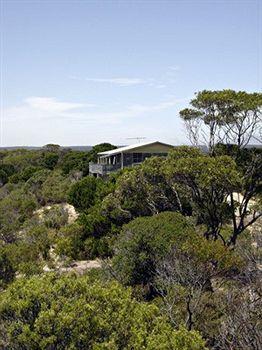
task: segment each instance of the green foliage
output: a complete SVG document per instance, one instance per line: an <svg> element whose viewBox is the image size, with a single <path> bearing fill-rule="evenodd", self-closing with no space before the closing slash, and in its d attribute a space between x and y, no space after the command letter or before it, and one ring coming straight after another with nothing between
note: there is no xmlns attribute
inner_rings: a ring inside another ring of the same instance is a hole
<svg viewBox="0 0 262 350"><path fill-rule="evenodd" d="M205 266L204 270L207 276L209 266L214 273L213 264L215 264L218 271L229 271L235 268L240 263L237 257L232 253L218 241L214 242L208 241L196 232L192 224L183 216L179 213L164 212L152 217L135 219L123 227L120 235L115 244L115 254L112 260L114 269L118 277L124 284L131 285L141 284L144 285L153 285L156 273L156 268L174 249L190 257L194 261L194 265L197 269L204 264Z"/></svg>
<svg viewBox="0 0 262 350"><path fill-rule="evenodd" d="M230 245L235 245L240 234L241 234L261 217L262 213L262 176L261 178L262 170L262 152L260 148L241 149L235 145L225 145L219 144L214 150L219 154L226 154L234 159L236 163L239 177L241 177L241 182L236 183L238 186L236 191L238 194L236 201L236 193L231 192L228 200L230 207L231 218L233 223L231 232L227 244Z"/></svg>
<svg viewBox="0 0 262 350"><path fill-rule="evenodd" d="M208 345L220 349L218 344L228 344L235 335L234 342L241 349L241 342L252 339L259 314L249 300L247 290L255 296L259 294L257 264L258 260L254 253L254 233L250 236L246 229L261 213L261 151L256 149L242 149L238 146L220 144L213 148L213 156L204 153L197 147L175 147L166 158L152 157L136 167L115 173L106 180L92 177L81 177L88 174L88 162L96 160L98 152L114 148L109 144L102 144L94 147L91 152L78 152L63 149L56 145L48 145L39 151L16 150L0 153L0 307L0 348L21 349L177 349L204 349L204 344L198 333L189 331L196 328L208 341ZM109 270L124 287L114 282L98 281L100 274L96 273L89 277L43 275L43 266L58 267L53 250L60 262L64 261L112 258ZM203 121L214 132L229 122L216 114L224 105L216 105L216 113L207 115L207 106L217 104L212 93L199 95L193 106L197 112L194 117ZM68 224L68 214L63 203L67 200L81 212L76 222ZM235 250L229 250L226 243L236 239L241 232L246 232L238 242ZM235 334L233 316L238 326L249 322L243 334ZM185 120L190 121L193 112L188 109L182 113ZM234 305L243 305L246 314L242 316ZM243 193L243 202L235 199L234 192ZM141 300L151 300L147 303L140 303L131 298L131 294ZM224 342L220 333L222 329L226 337ZM125 289L125 285L131 285L133 290ZM37 274L37 278L23 278ZM228 117L237 116L234 111ZM250 206L249 199L256 200Z"/></svg>
<svg viewBox="0 0 262 350"><path fill-rule="evenodd" d="M25 182L31 178L36 172L40 170L40 168L35 166L30 166L26 167L21 171L18 173L14 174L9 178L9 182L14 183Z"/></svg>
<svg viewBox="0 0 262 350"><path fill-rule="evenodd" d="M199 148L190 146L178 146L180 147L176 147L169 152L168 155L167 159L167 163L171 163L170 162L173 164L178 160L180 159L191 158L203 157L205 155L204 154Z"/></svg>
<svg viewBox="0 0 262 350"><path fill-rule="evenodd" d="M5 291L0 299L0 315L2 336L0 346L7 348L44 349L50 348L61 349L138 349L150 349L205 350L204 342L197 332L189 332L184 329L174 330L161 315L156 306L138 302L132 299L129 290L114 282L103 285L87 277L64 276L59 278L53 275L49 275L44 277L18 280Z"/></svg>
<svg viewBox="0 0 262 350"><path fill-rule="evenodd" d="M45 204L45 200L42 193L42 187L47 178L51 175L51 171L46 169L44 169L38 171L31 176L26 183L24 188L27 191L34 194L40 204Z"/></svg>
<svg viewBox="0 0 262 350"><path fill-rule="evenodd" d="M59 154L52 152L45 152L43 155L43 157L41 163L44 167L50 170L53 170L55 167L59 159Z"/></svg>
<svg viewBox="0 0 262 350"><path fill-rule="evenodd" d="M24 192L23 190L15 190L10 192L7 196L0 201L0 239L6 242L11 242L15 239L17 231L19 231L26 219L30 217L33 213L37 206L36 199L32 194Z"/></svg>
<svg viewBox="0 0 262 350"><path fill-rule="evenodd" d="M71 181L67 178L62 175L61 171L57 170L58 171L53 171L46 179L43 183L42 188L42 195L46 203L57 203L66 202L67 198L67 194L69 190L71 183Z"/></svg>
<svg viewBox="0 0 262 350"><path fill-rule="evenodd" d="M109 143L100 143L102 144L95 145L89 153L89 160L94 163L97 162L98 154L100 152L102 152L110 150L116 149L117 147Z"/></svg>
<svg viewBox="0 0 262 350"><path fill-rule="evenodd" d="M212 91L204 90L197 93L195 98L191 100L190 104L194 108L187 108L179 112L180 116L185 122L190 138L198 142L198 135L204 133L207 128L209 135L204 137L205 141L208 137L208 144L210 152L214 154L214 147L217 142L235 143L238 148L245 147L254 136L258 135L261 124L261 117L262 97L262 93L249 93L242 91L237 91L229 90Z"/></svg>
<svg viewBox="0 0 262 350"><path fill-rule="evenodd" d="M70 151L63 157L60 163L62 170L65 175L68 174L73 171L82 171L84 176L89 174L88 173L89 153L87 152L74 151Z"/></svg>
<svg viewBox="0 0 262 350"><path fill-rule="evenodd" d="M23 229L13 242L8 244L4 246L6 255L11 264L12 268L16 271L28 276L34 274L38 274L42 272L43 264L44 260L48 260L49 256L49 251L51 243L54 239L51 234L51 232L46 227L42 225L36 226L30 226Z"/></svg>
<svg viewBox="0 0 262 350"><path fill-rule="evenodd" d="M3 161L3 164L13 167L14 167L15 171L18 172L22 171L25 168L29 166L39 166L42 157L41 152L22 149L19 150L9 151L5 157Z"/></svg>
<svg viewBox="0 0 262 350"><path fill-rule="evenodd" d="M82 214L79 219L79 221L83 226L85 234L84 248L83 252L86 258L94 258L98 256L104 257L110 255L110 249L108 245L109 240L105 237L110 237L114 232L114 224L109 217L104 214L99 205L97 205L90 210L88 214Z"/></svg>
<svg viewBox="0 0 262 350"><path fill-rule="evenodd" d="M230 208L226 201L228 195L239 188L241 184L241 177L237 171L235 162L228 156L213 157L201 156L203 157L185 158L181 158L167 163L166 170L167 176L175 182L185 187L190 195L188 198L191 202L197 216L199 223L204 223L207 227L207 236L211 235L215 238L218 237L222 224L228 220L230 215Z"/></svg>
<svg viewBox="0 0 262 350"><path fill-rule="evenodd" d="M15 276L15 269L4 247L0 247L0 290L13 280Z"/></svg>
<svg viewBox="0 0 262 350"><path fill-rule="evenodd" d="M0 170L0 187L2 187L6 182L7 184L8 178L8 177L5 171L1 169Z"/></svg>
<svg viewBox="0 0 262 350"><path fill-rule="evenodd" d="M9 177L13 175L15 171L14 166L10 164L5 164L1 163L0 166L0 187L7 183Z"/></svg>
<svg viewBox="0 0 262 350"><path fill-rule="evenodd" d="M161 261L171 249L173 244L184 241L189 237L191 238L194 233L194 229L182 215L178 213L164 212L152 217L144 218L136 218L128 224L124 226L115 246L115 255L113 258L113 266L117 274L123 283L128 285L153 283L156 266L160 259Z"/></svg>
<svg viewBox="0 0 262 350"><path fill-rule="evenodd" d="M63 226L67 224L68 220L68 213L66 209L63 206L59 205L55 205L51 207L44 208L43 212L40 215L39 222L43 223L47 228L54 229L59 229Z"/></svg>
<svg viewBox="0 0 262 350"><path fill-rule="evenodd" d="M125 172L117 178L115 190L113 196L116 198L115 205L128 213L133 218L139 216L148 216L162 211L173 210L180 210L180 208L174 188L168 181L164 172L165 159L157 157L153 157L144 161L142 165L136 167L130 171Z"/></svg>
<svg viewBox="0 0 262 350"><path fill-rule="evenodd" d="M44 146L43 147L44 151L45 151L53 153L57 153L61 152L61 148L60 145L56 144L48 144Z"/></svg>
<svg viewBox="0 0 262 350"><path fill-rule="evenodd" d="M86 177L72 185L68 194L68 199L69 203L73 205L76 208L80 210L85 210L89 208L94 205L96 197L96 192L98 187L102 185L103 181L101 179L89 176L90 177Z"/></svg>
<svg viewBox="0 0 262 350"><path fill-rule="evenodd" d="M64 227L59 230L56 236L56 245L55 252L61 256L65 256L74 259L83 258L84 245L85 235L84 227L77 222L73 223ZM82 252L82 257L81 255Z"/></svg>

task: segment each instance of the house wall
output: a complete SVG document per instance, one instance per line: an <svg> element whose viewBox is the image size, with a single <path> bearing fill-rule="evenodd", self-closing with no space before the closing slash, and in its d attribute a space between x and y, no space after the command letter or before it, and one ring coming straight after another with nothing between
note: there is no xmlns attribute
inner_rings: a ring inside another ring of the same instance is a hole
<svg viewBox="0 0 262 350"><path fill-rule="evenodd" d="M111 167L113 172L113 168L117 168L117 166L122 167L130 166L138 164L142 162L146 159L154 155L162 156L166 155L170 150L174 148L174 147L170 145L166 145L159 143L155 143L150 145L138 146L129 150L123 151L123 165L122 162L122 158L121 153L105 157L99 157L98 164L99 164Z"/></svg>
<svg viewBox="0 0 262 350"><path fill-rule="evenodd" d="M170 150L174 148L174 147L166 145L164 145L156 143L157 144L148 145L140 147L138 147L135 149L130 150L123 153L166 153L170 151Z"/></svg>

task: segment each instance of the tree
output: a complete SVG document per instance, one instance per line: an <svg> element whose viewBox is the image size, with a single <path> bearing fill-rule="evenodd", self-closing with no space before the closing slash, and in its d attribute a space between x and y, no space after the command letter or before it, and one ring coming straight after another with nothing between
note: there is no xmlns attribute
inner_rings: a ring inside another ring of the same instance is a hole
<svg viewBox="0 0 262 350"><path fill-rule="evenodd" d="M260 349L262 345L262 336L260 331L262 323L262 304L261 295L262 291L261 280L261 222L257 222L249 233L240 237L237 245L236 250L243 260L244 264L238 274L234 276L233 283L227 288L222 301L223 305L223 314L220 321L220 326L219 333L216 340L216 349L223 350L230 350L234 348L242 350L249 349Z"/></svg>
<svg viewBox="0 0 262 350"><path fill-rule="evenodd" d="M216 142L235 143L240 148L246 146L253 138L261 141L260 137L261 131L261 117L262 97L262 93L248 93L241 91L237 92L232 90L212 91L203 90L197 93L195 98L191 100L190 104L194 108L187 108L180 111L180 117L184 120L190 141L195 145L201 142L207 144L211 153L213 153Z"/></svg>
<svg viewBox="0 0 262 350"><path fill-rule="evenodd" d="M88 175L89 170L88 169L89 156L89 152L71 151L67 153L66 153L64 157L61 159L60 164L59 164L63 171L64 175L66 175L73 171L80 171L82 172L84 176Z"/></svg>
<svg viewBox="0 0 262 350"><path fill-rule="evenodd" d="M179 146L172 149L170 150L168 154L167 163L171 162L170 161L174 163L179 159L183 158L194 158L204 156L206 155L197 147L187 146Z"/></svg>
<svg viewBox="0 0 262 350"><path fill-rule="evenodd" d="M62 175L61 171L57 170L58 171L53 171L45 180L42 185L42 190L41 192L44 199L46 203L57 203L66 202L67 198L67 194L69 190L71 183L70 179Z"/></svg>
<svg viewBox="0 0 262 350"><path fill-rule="evenodd" d="M238 92L228 90L226 100L220 108L222 114L223 112L223 121L222 126L225 142L236 144L239 148L243 148L251 141L255 140L261 143L262 141L261 137L262 123L262 93L247 93L242 91Z"/></svg>
<svg viewBox="0 0 262 350"><path fill-rule="evenodd" d="M79 259L86 258L84 248L84 242L86 238L85 233L83 226L77 222L65 226L60 229L56 234L56 238L54 242L55 244L55 252L60 256L69 258L74 259Z"/></svg>
<svg viewBox="0 0 262 350"><path fill-rule="evenodd" d="M1 160L1 152L0 154L0 187L1 187L6 183L8 182L9 178L9 177L13 175L15 171L14 166L10 164L3 164Z"/></svg>
<svg viewBox="0 0 262 350"><path fill-rule="evenodd" d="M216 240L219 236L224 242L223 236L220 233L223 224L229 220L230 216L230 208L227 202L228 196L239 187L241 180L236 168L236 165L230 157L226 156L217 157L202 156L191 158L178 158L167 160L166 170L167 176L176 183L180 184L185 187L190 195L189 197L194 211L197 217L197 223L206 225L207 229L204 235L208 238L212 237Z"/></svg>
<svg viewBox="0 0 262 350"><path fill-rule="evenodd" d="M59 159L59 154L58 154L54 152L44 152L42 158L43 156L41 164L46 168L52 170L54 169Z"/></svg>
<svg viewBox="0 0 262 350"><path fill-rule="evenodd" d="M224 301L225 316L222 320L219 334L216 346L216 349L223 350L239 349L240 350L252 349L256 350L261 348L262 344L261 327L262 326L261 321L262 315L261 311L262 307L261 298L261 294L252 296L250 292L242 289L238 290L234 289L234 290L229 291Z"/></svg>
<svg viewBox="0 0 262 350"><path fill-rule="evenodd" d="M249 157L249 164L246 164L245 170L242 176L242 185L239 191L240 195L238 196L239 202L231 192L230 199L231 209L233 225L233 233L230 238L229 244L235 244L238 236L258 220L262 215L262 180L261 176L262 172L262 153L258 154L253 154L251 153Z"/></svg>
<svg viewBox="0 0 262 350"><path fill-rule="evenodd" d="M3 164L1 165L12 167L17 172L19 172L25 168L30 166L34 166L36 167L40 165L41 159L41 152L33 150L19 149L13 151L9 151L3 160Z"/></svg>
<svg viewBox="0 0 262 350"><path fill-rule="evenodd" d="M40 170L40 168L35 166L27 166L29 167L25 167L20 171L16 173L11 176L10 175L9 182L15 183L24 182L25 182L30 179L30 177L34 175L36 172Z"/></svg>
<svg viewBox="0 0 262 350"><path fill-rule="evenodd" d="M209 315L210 307L216 310L216 305L215 300L216 296L213 290L212 283L216 278L221 285L227 281L230 276L236 275L236 271L241 267L242 261L239 256L225 247L220 241L212 242L196 235L192 237L192 242L188 241L181 247L174 246L168 254L157 264L155 283L158 291L162 297L162 307L174 326L184 325L188 330L195 329L201 330L202 334L208 337L211 335L213 328L217 328L217 321L220 316L220 312L216 311L213 315L213 319L209 319Z"/></svg>
<svg viewBox="0 0 262 350"><path fill-rule="evenodd" d="M131 291L124 288L115 282L102 283L87 276L82 277L70 276L57 276L50 274L46 276L18 280L7 289L0 300L0 346L4 348L23 349L97 349L110 349L115 350L119 349L136 350L145 349L152 350L156 349L165 350L171 349L184 350L205 350L204 342L198 332L189 332L185 329L173 330L165 318L161 316L158 308L154 305L138 302L131 298Z"/></svg>
<svg viewBox="0 0 262 350"><path fill-rule="evenodd" d="M100 143L102 144L95 145L89 153L89 161L92 162L96 163L97 161L99 151L100 152L102 152L110 150L116 149L117 147L109 143Z"/></svg>
<svg viewBox="0 0 262 350"><path fill-rule="evenodd" d="M0 247L0 292L3 287L4 287L10 282L14 279L15 275L15 269L4 247Z"/></svg>
<svg viewBox="0 0 262 350"><path fill-rule="evenodd" d="M141 217L135 219L123 227L122 231L115 245L115 255L113 258L113 268L117 276L125 285L134 285L139 284L152 286L155 277L156 267L159 261L163 259L170 251L173 245L183 242L194 234L194 229L180 213L164 212L151 217Z"/></svg>
<svg viewBox="0 0 262 350"><path fill-rule="evenodd" d="M0 170L0 187L1 187L8 181L8 177L5 171L1 169Z"/></svg>
<svg viewBox="0 0 262 350"><path fill-rule="evenodd" d="M24 191L20 189L12 191L4 198L0 201L0 239L6 243L10 243L16 240L22 225L28 217L29 218L33 213L33 212L37 207L36 199L33 195Z"/></svg>
<svg viewBox="0 0 262 350"><path fill-rule="evenodd" d="M61 149L60 145L56 144L48 144L44 146L43 145L43 150L49 152L56 153L58 153L62 150Z"/></svg>
<svg viewBox="0 0 262 350"><path fill-rule="evenodd" d="M46 169L44 169L36 172L28 179L24 187L26 191L31 193L34 194L40 204L43 205L45 204L45 199L42 192L42 188L47 178L51 177L51 171Z"/></svg>
<svg viewBox="0 0 262 350"><path fill-rule="evenodd" d="M24 227L17 240L5 245L5 251L10 262L15 272L19 272L25 276L28 276L36 274L38 275L42 272L43 266L45 261L49 259L49 251L51 243L49 235L49 231L46 227L42 225L37 225L39 226Z"/></svg>
<svg viewBox="0 0 262 350"><path fill-rule="evenodd" d="M98 191L98 187L102 187L103 180L94 177L88 176L79 181L78 181L72 185L68 193L68 199L69 203L73 205L76 208L80 210L86 210L92 206L94 205L96 198L96 191Z"/></svg>
<svg viewBox="0 0 262 350"><path fill-rule="evenodd" d="M171 211L180 210L181 204L178 200L176 192L172 185L168 182L164 172L164 165L165 163L163 158L153 157L152 158L145 160L141 166L138 166L131 170L125 172L117 178L114 194L110 197L114 196L118 202L118 207L127 212L133 218L139 216L149 216L164 211Z"/></svg>
<svg viewBox="0 0 262 350"><path fill-rule="evenodd" d="M238 172L241 179L241 181L238 186L235 193L231 192L228 198L228 202L230 206L230 210L233 228L233 231L228 241L228 245L235 245L237 239L246 229L251 227L262 215L262 180L261 176L262 172L262 154L261 150L256 148L246 149L240 149L236 146L232 145L226 145L218 144L215 150L217 154L226 154L234 159L236 163Z"/></svg>

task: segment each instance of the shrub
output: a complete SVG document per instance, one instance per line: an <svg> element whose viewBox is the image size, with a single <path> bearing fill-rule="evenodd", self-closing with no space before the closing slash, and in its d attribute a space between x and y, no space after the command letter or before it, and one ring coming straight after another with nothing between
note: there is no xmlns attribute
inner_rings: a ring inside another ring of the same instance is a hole
<svg viewBox="0 0 262 350"><path fill-rule="evenodd" d="M94 205L96 192L97 188L102 180L98 179L94 177L88 176L79 181L72 185L69 191L68 196L68 202L74 206L76 208L80 210L84 210L89 208Z"/></svg>
<svg viewBox="0 0 262 350"><path fill-rule="evenodd" d="M115 246L115 255L113 259L113 266L117 274L123 283L128 285L143 284L150 284L154 281L155 268L158 261L165 257L175 243L183 242L194 234L194 229L182 215L178 213L168 212L164 212L152 217L146 217L136 218L128 224L124 226Z"/></svg>
<svg viewBox="0 0 262 350"><path fill-rule="evenodd" d="M65 202L67 199L67 194L71 184L70 180L62 175L60 171L53 171L46 179L43 183L42 188L42 195L46 203L58 203Z"/></svg>
<svg viewBox="0 0 262 350"><path fill-rule="evenodd" d="M197 332L189 332L184 329L176 331L171 328L156 306L138 302L132 299L129 289L125 289L115 282L102 284L86 276L82 277L67 276L59 277L49 274L48 276L32 278L27 280L23 279L18 280L3 293L0 299L0 317L2 337L0 337L0 347L14 349L94 349L110 349L114 350L121 349L132 350L150 349L205 350L204 342Z"/></svg>

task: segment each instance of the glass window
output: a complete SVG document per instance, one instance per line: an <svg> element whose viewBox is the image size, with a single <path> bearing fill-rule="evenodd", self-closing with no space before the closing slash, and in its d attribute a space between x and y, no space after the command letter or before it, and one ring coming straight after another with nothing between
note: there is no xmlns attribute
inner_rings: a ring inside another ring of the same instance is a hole
<svg viewBox="0 0 262 350"><path fill-rule="evenodd" d="M133 163L141 163L143 161L142 154L143 153L133 153Z"/></svg>

